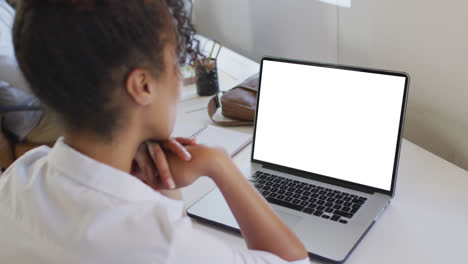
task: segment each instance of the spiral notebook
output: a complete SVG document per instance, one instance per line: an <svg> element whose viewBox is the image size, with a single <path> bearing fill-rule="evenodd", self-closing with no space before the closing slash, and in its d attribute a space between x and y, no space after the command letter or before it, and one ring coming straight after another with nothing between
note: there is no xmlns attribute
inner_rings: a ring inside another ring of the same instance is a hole
<svg viewBox="0 0 468 264"><path fill-rule="evenodd" d="M225 149L232 157L239 153L243 149L252 142L252 135L245 133L232 130L211 125L206 125L194 133L191 137L196 139L198 144L202 144L213 147L220 147Z"/></svg>

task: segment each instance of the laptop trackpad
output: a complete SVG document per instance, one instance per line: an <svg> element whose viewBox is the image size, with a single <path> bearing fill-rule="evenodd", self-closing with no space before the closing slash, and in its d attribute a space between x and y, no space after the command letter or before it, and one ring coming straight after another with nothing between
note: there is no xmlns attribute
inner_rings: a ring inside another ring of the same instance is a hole
<svg viewBox="0 0 468 264"><path fill-rule="evenodd" d="M277 210L276 211L276 212L281 219L285 222L287 226L291 228L295 226L301 219L301 217L299 216L294 215Z"/></svg>
<svg viewBox="0 0 468 264"><path fill-rule="evenodd" d="M197 216L201 218L223 224L234 228L239 229L239 227L223 196L217 187L216 188L197 202L187 210L188 214L192 216ZM283 212L275 208L274 210L283 221L291 228L295 226L301 219L301 217L289 213Z"/></svg>

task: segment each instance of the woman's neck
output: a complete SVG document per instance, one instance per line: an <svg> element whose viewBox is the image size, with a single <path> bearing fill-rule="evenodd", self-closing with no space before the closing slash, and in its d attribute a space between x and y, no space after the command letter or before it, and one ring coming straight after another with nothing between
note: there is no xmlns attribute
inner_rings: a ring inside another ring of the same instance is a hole
<svg viewBox="0 0 468 264"><path fill-rule="evenodd" d="M86 133L66 133L64 139L65 143L81 153L93 159L125 172L130 173L133 159L136 153L138 147L142 141L135 136L129 136L136 133L120 133L125 136L118 136L109 141L110 140L103 140L98 137L90 136Z"/></svg>

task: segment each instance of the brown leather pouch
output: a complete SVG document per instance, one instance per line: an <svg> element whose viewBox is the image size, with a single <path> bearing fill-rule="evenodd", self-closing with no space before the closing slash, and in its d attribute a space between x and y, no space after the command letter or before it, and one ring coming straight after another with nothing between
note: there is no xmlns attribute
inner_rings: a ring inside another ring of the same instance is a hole
<svg viewBox="0 0 468 264"><path fill-rule="evenodd" d="M220 99L218 95L216 95L209 101L208 110L209 115L212 121L219 125L226 126L253 125L257 103L257 95L259 80L259 74L257 73L247 79L237 86L224 93ZM233 119L233 121L217 121L213 119L213 117L219 107L221 107L223 116Z"/></svg>

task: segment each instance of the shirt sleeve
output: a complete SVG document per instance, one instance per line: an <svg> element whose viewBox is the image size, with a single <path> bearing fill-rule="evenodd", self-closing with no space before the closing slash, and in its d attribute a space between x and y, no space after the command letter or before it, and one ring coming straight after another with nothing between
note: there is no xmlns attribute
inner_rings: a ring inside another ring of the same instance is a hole
<svg viewBox="0 0 468 264"><path fill-rule="evenodd" d="M202 231L196 230L191 227L190 219L186 217L180 220L173 234L166 264L187 263L193 263L216 264L220 263L227 264L306 264L310 263L309 258L290 262L286 261L271 253L263 251L245 249L233 247L226 243Z"/></svg>

